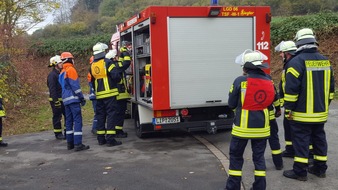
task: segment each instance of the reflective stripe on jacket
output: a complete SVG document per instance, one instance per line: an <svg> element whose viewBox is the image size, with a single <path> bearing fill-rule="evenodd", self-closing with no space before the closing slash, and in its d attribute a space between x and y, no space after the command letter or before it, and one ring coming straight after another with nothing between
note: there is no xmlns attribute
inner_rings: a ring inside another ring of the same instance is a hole
<svg viewBox="0 0 338 190"><path fill-rule="evenodd" d="M329 60L318 52L316 48L301 50L290 62L286 74L285 94L284 101L284 106L286 110L291 110L292 114L293 120L297 122L308 123L323 123L327 121L328 116L329 104L334 95L334 83L333 70Z"/></svg>

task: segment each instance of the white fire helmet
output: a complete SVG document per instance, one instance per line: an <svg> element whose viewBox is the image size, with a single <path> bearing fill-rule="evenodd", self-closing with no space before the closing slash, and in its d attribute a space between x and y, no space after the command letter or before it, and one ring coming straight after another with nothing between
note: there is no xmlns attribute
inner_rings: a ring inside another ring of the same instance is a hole
<svg viewBox="0 0 338 190"><path fill-rule="evenodd" d="M294 38L296 42L296 46L298 47L305 44L311 44L316 43L317 45L317 42L315 38L315 36L312 30L313 29L306 28L302 28L304 29L299 30L296 34L295 38Z"/></svg>
<svg viewBox="0 0 338 190"><path fill-rule="evenodd" d="M296 50L297 50L296 44L292 41L284 41L280 42L275 48L275 51L278 52L287 52L293 55L294 55Z"/></svg>
<svg viewBox="0 0 338 190"><path fill-rule="evenodd" d="M236 57L235 62L235 63L239 64L244 67L255 68L268 68L268 64L262 62L269 59L268 58L268 57L261 52L257 50L253 51L254 50L247 49L241 54Z"/></svg>
<svg viewBox="0 0 338 190"><path fill-rule="evenodd" d="M117 55L117 50L115 49L111 50L109 50L109 52L104 56L108 59L111 59L116 57Z"/></svg>
<svg viewBox="0 0 338 190"><path fill-rule="evenodd" d="M93 53L94 55L98 54L102 52L106 52L104 51L109 48L108 47L106 44L99 42L93 46Z"/></svg>
<svg viewBox="0 0 338 190"><path fill-rule="evenodd" d="M50 62L49 67L55 66L56 65L60 63L62 63L62 61L59 55L56 55L50 58Z"/></svg>

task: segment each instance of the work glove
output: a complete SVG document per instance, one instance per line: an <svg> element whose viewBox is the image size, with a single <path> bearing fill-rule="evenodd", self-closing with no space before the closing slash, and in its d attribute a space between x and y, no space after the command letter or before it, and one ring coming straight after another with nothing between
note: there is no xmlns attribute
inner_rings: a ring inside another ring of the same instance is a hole
<svg viewBox="0 0 338 190"><path fill-rule="evenodd" d="M85 106L86 102L86 100L85 99L81 99L81 104L80 102L81 106Z"/></svg>
<svg viewBox="0 0 338 190"><path fill-rule="evenodd" d="M284 113L285 118L289 120L293 120L292 111L290 110L285 110Z"/></svg>
<svg viewBox="0 0 338 190"><path fill-rule="evenodd" d="M57 108L61 108L61 102L59 101L55 101L54 104L55 107Z"/></svg>
<svg viewBox="0 0 338 190"><path fill-rule="evenodd" d="M280 106L276 106L275 109L275 117L277 118L281 116L281 110Z"/></svg>

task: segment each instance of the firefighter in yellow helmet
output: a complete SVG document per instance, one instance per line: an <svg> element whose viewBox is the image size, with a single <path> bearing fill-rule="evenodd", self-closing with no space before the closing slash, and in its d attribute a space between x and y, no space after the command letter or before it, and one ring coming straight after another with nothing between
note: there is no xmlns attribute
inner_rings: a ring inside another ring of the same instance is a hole
<svg viewBox="0 0 338 190"><path fill-rule="evenodd" d="M62 134L62 123L61 125L62 118L62 114L64 117L64 121L65 119L65 108L62 99L62 89L60 84L58 81L59 75L62 68L59 68L58 65L62 62L60 57L61 56L57 55L50 58L50 64L47 66L52 68L52 69L47 78L47 84L49 91L49 100L51 107L53 115L52 118L53 127L56 140L57 139L66 139L66 129L64 128L64 134ZM65 121L64 122L64 126L65 126Z"/></svg>
<svg viewBox="0 0 338 190"><path fill-rule="evenodd" d="M116 131L115 127L117 124L117 117L118 107L116 98L119 94L117 83L121 80L119 71L114 63L109 59L105 58L108 47L106 44L99 42L93 46L93 50L94 60L90 67L90 71L92 82L96 97L97 101L96 107L97 127L97 138L99 145L115 146L123 144L115 139Z"/></svg>
<svg viewBox="0 0 338 190"><path fill-rule="evenodd" d="M4 107L3 103L3 99L1 95L0 96L0 147L4 147L8 146L8 143L5 143L2 138L2 133L3 127L2 118L6 116L5 108Z"/></svg>
<svg viewBox="0 0 338 190"><path fill-rule="evenodd" d="M266 189L266 168L264 154L266 148L267 140L270 136L269 115L268 106L272 104L276 93L270 76L266 74L262 69L267 68L268 64L263 64L263 61L268 59L265 55L258 51L246 50L236 58L236 62L242 66L246 75L239 76L234 81L230 89L228 103L230 108L235 110L235 116L232 131L232 136L230 146L230 155L229 176L225 189L230 190L238 190L241 188L242 168L244 162L243 155L247 144L250 139L253 155L253 160L255 167L254 175L256 176L253 185L253 189Z"/></svg>
<svg viewBox="0 0 338 190"><path fill-rule="evenodd" d="M284 105L286 117L289 119L293 136L292 141L293 147L295 152L294 159L293 169L284 171L283 175L288 178L294 179L302 181L306 181L308 172L322 178L326 177L327 163L327 143L324 125L328 118L329 114L329 105L334 96L334 83L333 70L330 61L324 56L319 53L318 48L318 44L312 30L307 27L298 31L295 38L297 48L296 52L296 56L289 61L285 77ZM314 159L313 166L308 168L309 145L312 138Z"/></svg>

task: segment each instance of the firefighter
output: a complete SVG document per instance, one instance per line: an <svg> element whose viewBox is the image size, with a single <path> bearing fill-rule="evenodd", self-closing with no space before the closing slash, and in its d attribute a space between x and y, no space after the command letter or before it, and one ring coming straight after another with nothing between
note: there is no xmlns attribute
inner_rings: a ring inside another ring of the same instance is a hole
<svg viewBox="0 0 338 190"><path fill-rule="evenodd" d="M297 47L296 56L290 60L286 73L284 101L285 115L289 119L293 136L292 140L295 153L294 160L293 169L284 171L283 175L288 178L295 179L302 181L307 181L307 168L309 173L313 174L321 178L326 177L327 163L327 143L324 125L328 118L329 105L334 96L334 83L333 70L329 60L318 52L318 44L312 30L307 27L298 31L295 38ZM312 139L314 159L313 166L308 167L308 160L310 139Z"/></svg>
<svg viewBox="0 0 338 190"><path fill-rule="evenodd" d="M281 111L280 104L279 96L275 87L275 93L276 91L274 102L268 107L269 111L270 129L270 137L268 140L269 144L271 149L273 162L275 166L276 170L282 170L283 168L283 164L282 153L279 139L278 132L278 125L276 119L278 117L281 115Z"/></svg>
<svg viewBox="0 0 338 190"><path fill-rule="evenodd" d="M127 133L123 131L123 127L127 105L128 99L130 99L130 97L127 86L126 79L126 74L125 70L130 66L131 62L131 55L130 57L131 49L131 43L127 41L123 41L122 43L122 47L120 49L120 54L119 58L117 62L115 61L116 66L119 70L121 76L119 77L122 79L118 82L118 86L119 95L116 97L118 106L117 116L117 120L118 120L115 127L116 131L116 135L114 136L117 138L126 138L128 134ZM113 55L115 50L113 50L108 53L108 56L112 58L111 55Z"/></svg>
<svg viewBox="0 0 338 190"><path fill-rule="evenodd" d="M0 147L7 147L8 145L8 143L5 143L2 138L2 133L3 127L2 118L5 117L6 117L6 115L5 108L4 108L2 96L0 94Z"/></svg>
<svg viewBox="0 0 338 190"><path fill-rule="evenodd" d="M283 66L283 70L281 80L279 86L279 93L281 104L282 107L284 103L284 98L285 76L289 61L293 58L296 52L297 47L293 41L282 41L275 47L275 51L280 52L280 56L282 59L284 64ZM284 134L285 144L285 149L282 153L283 158L284 157L288 157L293 158L294 156L294 151L292 145L292 136L289 121L285 116L283 119Z"/></svg>
<svg viewBox="0 0 338 190"><path fill-rule="evenodd" d="M230 89L228 103L230 108L235 109L235 116L232 131L232 137L230 145L230 154L229 177L227 181L226 188L228 190L241 190L242 167L244 162L243 155L246 145L250 139L253 155L253 160L255 167L254 176L255 174L255 180L253 184L253 189L258 189L262 190L266 189L266 168L264 154L266 148L267 140L270 136L269 115L268 106L272 104L276 93L271 78L261 70L269 65L261 63L268 58L259 51L247 50L236 58L236 63L241 64L246 74L235 79Z"/></svg>
<svg viewBox="0 0 338 190"><path fill-rule="evenodd" d="M65 120L65 108L62 101L62 89L58 80L60 72L60 70L57 65L58 64L62 62L59 55L57 55L50 58L50 63L47 67L52 67L52 71L49 74L47 78L47 84L49 91L49 100L51 107L53 115L52 120L53 124L54 132L56 139L66 139L66 130L64 127L64 136L62 133L62 128L61 124L62 116L63 115Z"/></svg>
<svg viewBox="0 0 338 190"><path fill-rule="evenodd" d="M97 123L97 138L99 145L115 146L123 144L121 141L117 141L114 137L116 134L115 126L117 125L117 118L118 106L116 96L119 95L117 84L121 79L117 69L114 63L110 60L105 58L106 52L105 52L109 47L105 44L99 42L93 46L93 50L94 60L90 68L90 72L92 80L93 88L94 88L97 101L96 109ZM105 127L105 123L107 124Z"/></svg>
<svg viewBox="0 0 338 190"><path fill-rule="evenodd" d="M94 90L91 78L91 76L90 72L88 72L87 77L88 84L90 89L89 99L91 100L93 109L94 111L94 116L92 125L92 129L91 130L92 134L96 135L97 133L97 124L96 107L97 101L96 99L95 90ZM89 61L89 65L90 63L91 65L94 60L94 56L91 56Z"/></svg>
<svg viewBox="0 0 338 190"><path fill-rule="evenodd" d="M80 83L76 69L74 67L74 59L73 55L69 52L62 52L61 57L62 63L58 65L62 70L59 76L59 82L62 88L62 96L63 102L65 106L66 120L66 129L67 149L69 150L74 149L74 151L80 151L89 149L90 147L87 145L82 144L82 129L83 125L82 120L81 106L84 106L86 102L83 95L80 85Z"/></svg>

